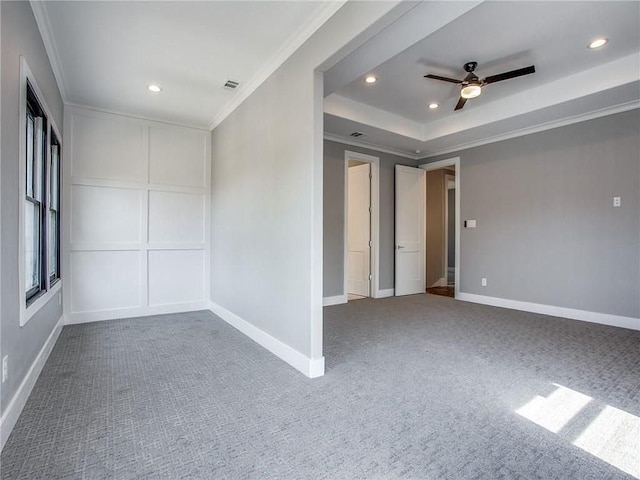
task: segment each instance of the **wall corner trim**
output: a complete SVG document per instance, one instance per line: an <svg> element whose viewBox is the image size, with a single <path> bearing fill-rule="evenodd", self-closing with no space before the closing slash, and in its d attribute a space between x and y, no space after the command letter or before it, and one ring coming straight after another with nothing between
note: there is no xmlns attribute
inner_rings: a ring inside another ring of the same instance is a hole
<svg viewBox="0 0 640 480"><path fill-rule="evenodd" d="M348 302L348 298L347 295L335 295L337 296L323 297L323 306L329 306L341 304L344 304Z"/></svg>
<svg viewBox="0 0 640 480"><path fill-rule="evenodd" d="M41 37L61 96L65 103L68 99L68 90L67 83L55 40L46 9L43 3L39 1L29 0L30 5Z"/></svg>
<svg viewBox="0 0 640 480"><path fill-rule="evenodd" d="M500 298L461 292L455 298L459 300L505 308L577 320L640 331L640 318L628 317L555 306Z"/></svg>
<svg viewBox="0 0 640 480"><path fill-rule="evenodd" d="M316 358L310 358L306 356L279 340L228 310L212 301L209 304L209 310L214 314L290 365L294 368L310 378L316 378L324 375L324 357Z"/></svg>
<svg viewBox="0 0 640 480"><path fill-rule="evenodd" d="M32 364L14 396L0 418L0 452L3 449L17 421L46 362L58 339L64 324L64 316L61 316Z"/></svg>

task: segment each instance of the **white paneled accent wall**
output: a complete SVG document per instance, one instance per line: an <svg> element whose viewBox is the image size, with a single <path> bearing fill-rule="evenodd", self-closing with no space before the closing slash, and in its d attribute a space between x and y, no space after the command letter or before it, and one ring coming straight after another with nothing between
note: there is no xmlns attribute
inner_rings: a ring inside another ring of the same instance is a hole
<svg viewBox="0 0 640 480"><path fill-rule="evenodd" d="M209 290L209 256L210 132L69 106L65 112L65 138L63 272L67 323L74 323L207 308L206 294Z"/></svg>

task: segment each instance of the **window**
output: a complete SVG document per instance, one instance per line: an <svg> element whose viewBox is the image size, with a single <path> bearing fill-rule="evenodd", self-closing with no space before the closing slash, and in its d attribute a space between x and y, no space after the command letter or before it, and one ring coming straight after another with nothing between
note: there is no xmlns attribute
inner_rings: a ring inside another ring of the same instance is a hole
<svg viewBox="0 0 640 480"><path fill-rule="evenodd" d="M53 285L56 281L60 279L60 144L54 132L51 132L50 151L49 184L49 220L48 225L49 229L48 246L48 266L49 284Z"/></svg>
<svg viewBox="0 0 640 480"><path fill-rule="evenodd" d="M41 94L25 61L21 57L22 86L20 119L21 169L20 193L22 198L20 208L20 243L20 281L22 288L20 299L21 307L20 324L24 325L61 287L60 229L61 221L60 199L61 193L61 138Z"/></svg>
<svg viewBox="0 0 640 480"><path fill-rule="evenodd" d="M44 273L45 241L46 228L44 207L45 203L46 155L47 133L47 118L29 83L27 84L26 129L26 160L25 211L24 215L25 237L25 275L26 301L28 305L43 292L46 291L46 277Z"/></svg>

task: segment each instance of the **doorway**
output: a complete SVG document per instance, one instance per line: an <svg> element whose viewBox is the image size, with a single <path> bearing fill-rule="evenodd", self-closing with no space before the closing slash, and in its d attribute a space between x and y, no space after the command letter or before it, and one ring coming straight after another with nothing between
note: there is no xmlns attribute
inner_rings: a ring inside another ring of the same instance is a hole
<svg viewBox="0 0 640 480"><path fill-rule="evenodd" d="M459 188L460 182L459 157L419 166L426 172L426 228L427 232L425 257L426 265L426 292L456 298L459 290L459 218Z"/></svg>
<svg viewBox="0 0 640 480"><path fill-rule="evenodd" d="M345 222L344 295L348 301L371 297L375 298L379 295L378 266L378 240L379 236L378 225L378 172L379 158L357 152L345 151Z"/></svg>
<svg viewBox="0 0 640 480"><path fill-rule="evenodd" d="M395 170L395 289L393 293L397 296L424 293L433 288L429 293L445 293L455 298L459 296L460 222L460 180L459 157L422 165L418 168L396 165ZM430 172L438 172L430 176L429 183L426 178ZM427 209L432 211L428 216Z"/></svg>

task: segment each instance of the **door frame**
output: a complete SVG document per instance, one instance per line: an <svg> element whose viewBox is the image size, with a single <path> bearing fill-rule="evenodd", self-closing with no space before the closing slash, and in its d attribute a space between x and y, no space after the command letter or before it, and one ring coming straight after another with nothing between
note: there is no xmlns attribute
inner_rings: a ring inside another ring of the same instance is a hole
<svg viewBox="0 0 640 480"><path fill-rule="evenodd" d="M436 170L446 167L453 166L455 167L455 213L456 217L455 228L455 276L454 297L458 299L460 291L460 274L461 270L460 259L460 243L461 227L460 204L460 186L461 182L460 157L452 157L452 158L434 162L419 165L418 167L427 171Z"/></svg>
<svg viewBox="0 0 640 480"><path fill-rule="evenodd" d="M343 293L345 300L348 298L348 238L347 234L348 230L348 175L349 161L354 160L371 164L370 193L371 191L371 205L370 226L371 230L370 239L372 244L370 252L370 271L371 277L370 286L371 298L380 298L379 275L379 167L379 157L374 156L352 151L345 150L344 155L344 227L343 225L344 241L343 252L344 256Z"/></svg>

